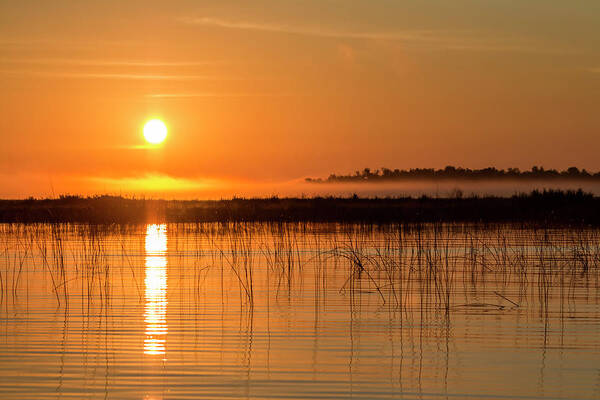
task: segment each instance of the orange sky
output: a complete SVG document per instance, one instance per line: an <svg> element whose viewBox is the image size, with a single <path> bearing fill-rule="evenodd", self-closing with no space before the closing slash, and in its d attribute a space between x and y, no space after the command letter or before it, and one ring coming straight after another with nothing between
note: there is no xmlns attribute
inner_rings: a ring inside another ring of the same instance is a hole
<svg viewBox="0 0 600 400"><path fill-rule="evenodd" d="M305 176L327 176L330 172L345 173L368 166L374 168L442 167L449 164L473 168L489 166L530 168L533 164L562 169L571 165L599 171L600 128L600 2L543 0L519 1L332 1L234 1L88 1L1 2L0 10L0 197L42 196L54 193L114 193L190 197L215 197L249 193L269 195ZM162 147L143 149L142 125L150 118L161 118L169 126L169 137Z"/></svg>

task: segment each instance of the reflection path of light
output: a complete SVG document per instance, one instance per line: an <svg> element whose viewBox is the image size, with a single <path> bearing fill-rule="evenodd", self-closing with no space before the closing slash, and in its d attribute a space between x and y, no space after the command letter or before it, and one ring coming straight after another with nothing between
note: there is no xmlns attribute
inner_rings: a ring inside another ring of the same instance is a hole
<svg viewBox="0 0 600 400"><path fill-rule="evenodd" d="M146 256L145 261L145 323L146 327L144 345L144 353L148 355L165 355L166 337L168 329L166 320L167 302L167 260L166 256L167 246L167 236L166 225L163 224L159 225L154 224L147 226L145 245Z"/></svg>

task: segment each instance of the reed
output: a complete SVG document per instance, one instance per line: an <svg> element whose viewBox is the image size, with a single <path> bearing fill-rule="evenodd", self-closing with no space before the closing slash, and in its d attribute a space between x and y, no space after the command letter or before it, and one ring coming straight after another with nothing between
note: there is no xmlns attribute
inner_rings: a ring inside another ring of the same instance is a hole
<svg viewBox="0 0 600 400"><path fill-rule="evenodd" d="M509 197L469 197L433 198L425 196L417 198L406 197L398 198L321 197L307 198L236 198L216 201L202 200L189 201L136 199L113 196L80 197L76 196L63 196L57 199L0 200L0 222L11 223L37 223L112 224L123 226L148 223L187 223L198 224L208 222L263 222L276 223L297 222L390 224L395 223L411 224L428 223L513 223L534 226L600 226L600 198L581 191L559 191L548 190L516 195Z"/></svg>
<svg viewBox="0 0 600 400"><path fill-rule="evenodd" d="M201 297L203 287L212 275L220 282L222 304L229 289L226 282L235 282L240 304L252 308L284 293L288 301L293 301L294 291L308 288L314 292L316 307L324 304L335 283L337 295L348 296L351 304L374 297L389 310L407 316L416 311L424 316L437 314L449 319L453 313L482 309L536 311L541 318L547 318L552 303L557 300L562 314L572 313L575 296L585 296L596 302L600 297L600 232L591 228L534 228L505 224L341 224L261 222L168 224L171 249L166 257L177 257L176 265L190 265L190 270L181 269L178 286L188 286L196 301ZM7 307L31 292L30 273L41 270L46 276L58 307L68 307L76 294L88 309L110 307L117 291L125 301L129 291L142 301L143 251L144 225L48 224L2 224L0 228L0 301Z"/></svg>

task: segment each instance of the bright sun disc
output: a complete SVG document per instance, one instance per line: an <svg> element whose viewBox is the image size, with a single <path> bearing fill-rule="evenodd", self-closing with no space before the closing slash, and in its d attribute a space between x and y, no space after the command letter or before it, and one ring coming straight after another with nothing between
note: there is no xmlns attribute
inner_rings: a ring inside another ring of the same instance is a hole
<svg viewBox="0 0 600 400"><path fill-rule="evenodd" d="M164 141L167 135L167 127L162 121L157 119L154 119L149 121L144 125L143 132L145 139L150 143L154 144L158 144Z"/></svg>

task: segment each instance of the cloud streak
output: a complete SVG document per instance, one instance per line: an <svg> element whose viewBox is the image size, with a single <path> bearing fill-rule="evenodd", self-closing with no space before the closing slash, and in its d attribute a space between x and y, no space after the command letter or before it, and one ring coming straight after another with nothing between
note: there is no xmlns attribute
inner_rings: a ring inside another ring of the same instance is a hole
<svg viewBox="0 0 600 400"><path fill-rule="evenodd" d="M400 32L355 32L309 27L296 26L281 24L256 23L248 22L236 22L218 18L203 17L201 18L187 18L183 20L187 23L231 29L246 30L251 30L295 34L309 36L325 37L334 38L384 40L433 40L439 33L435 31L420 30Z"/></svg>
<svg viewBox="0 0 600 400"><path fill-rule="evenodd" d="M287 93L264 93L262 92L232 93L202 92L198 93L170 93L148 94L144 97L150 98L161 99L174 99L197 98L219 98L252 97L285 97L292 96L295 94Z"/></svg>
<svg viewBox="0 0 600 400"><path fill-rule="evenodd" d="M180 67L213 65L219 63L218 61L193 61L187 62L155 61L125 60L107 60L85 59L24 59L10 59L0 60L4 63L17 64L58 65L93 66L120 67Z"/></svg>
<svg viewBox="0 0 600 400"><path fill-rule="evenodd" d="M511 37L486 37L479 32L463 31L422 30L378 31L353 31L311 26L304 26L287 24L261 23L245 21L236 21L219 18L208 17L182 18L183 23L217 28L290 34L323 38L388 41L397 41L419 45L421 49L430 50L479 51L495 51L541 53L561 53L565 51L550 48L523 38Z"/></svg>
<svg viewBox="0 0 600 400"><path fill-rule="evenodd" d="M104 177L88 177L83 179L99 184L105 185L111 190L119 190L125 188L129 191L139 193L150 192L163 192L201 190L218 186L218 182L205 179L192 179L177 177L156 173L149 173L141 176L116 178Z"/></svg>
<svg viewBox="0 0 600 400"><path fill-rule="evenodd" d="M87 79L127 80L139 80L162 81L181 81L204 80L241 80L245 78L233 77L229 77L210 75L183 75L175 74L171 75L161 74L145 74L123 73L84 73L68 72L60 73L36 71L8 70L2 70L0 73L6 74L21 75L37 76L41 77L58 78Z"/></svg>

